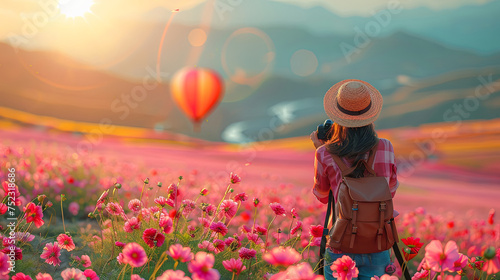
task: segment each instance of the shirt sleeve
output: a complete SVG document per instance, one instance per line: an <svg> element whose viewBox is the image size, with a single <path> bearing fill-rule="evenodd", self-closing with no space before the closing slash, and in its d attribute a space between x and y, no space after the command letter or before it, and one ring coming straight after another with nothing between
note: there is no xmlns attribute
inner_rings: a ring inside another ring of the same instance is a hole
<svg viewBox="0 0 500 280"><path fill-rule="evenodd" d="M393 157L391 165L391 172L389 182L389 187L392 197L394 197L397 189L399 186L399 182L397 178L397 166L394 154L394 150L392 145L391 143L390 147Z"/></svg>
<svg viewBox="0 0 500 280"><path fill-rule="evenodd" d="M321 149L317 149L315 154L314 167L315 171L313 193L319 201L325 204L329 203L328 202L328 198L330 189L330 183L325 163L323 161Z"/></svg>

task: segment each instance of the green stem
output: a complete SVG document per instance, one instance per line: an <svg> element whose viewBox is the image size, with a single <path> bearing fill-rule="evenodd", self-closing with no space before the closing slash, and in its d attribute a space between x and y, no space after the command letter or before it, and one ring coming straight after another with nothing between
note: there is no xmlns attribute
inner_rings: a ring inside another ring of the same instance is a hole
<svg viewBox="0 0 500 280"><path fill-rule="evenodd" d="M63 199L61 196L61 211L63 226L64 231L66 234L65 223L64 219L63 206Z"/></svg>
<svg viewBox="0 0 500 280"><path fill-rule="evenodd" d="M267 244L269 231L271 226L273 222L277 216L275 215L271 221L268 227L266 234L265 244L266 252L267 250Z"/></svg>

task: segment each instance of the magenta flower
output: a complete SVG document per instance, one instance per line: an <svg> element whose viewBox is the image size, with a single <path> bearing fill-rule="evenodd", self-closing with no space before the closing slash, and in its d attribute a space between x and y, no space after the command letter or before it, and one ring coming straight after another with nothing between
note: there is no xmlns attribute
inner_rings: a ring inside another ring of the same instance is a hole
<svg viewBox="0 0 500 280"><path fill-rule="evenodd" d="M297 234L297 231L302 230L302 223L301 221L297 221L297 223L291 230L290 232L293 236L296 232Z"/></svg>
<svg viewBox="0 0 500 280"><path fill-rule="evenodd" d="M230 180L232 184L236 184L240 182L241 182L241 178L238 175L231 172L230 175Z"/></svg>
<svg viewBox="0 0 500 280"><path fill-rule="evenodd" d="M107 197L109 192L109 190L107 190L103 192L98 200L97 199L96 207L98 207L105 203Z"/></svg>
<svg viewBox="0 0 500 280"><path fill-rule="evenodd" d="M182 245L178 244L173 244L175 245L171 245L169 249L167 254L173 259L177 261L183 262L187 262L192 260L194 257L193 253L191 253L191 248L187 247L183 247Z"/></svg>
<svg viewBox="0 0 500 280"><path fill-rule="evenodd" d="M123 214L124 212L122 208L119 204L112 202L111 202L107 204L106 208L105 208L108 212L109 213L113 215L119 216Z"/></svg>
<svg viewBox="0 0 500 280"><path fill-rule="evenodd" d="M65 234L60 234L57 238L58 243L60 248L70 251L74 250L76 246L75 245L71 237Z"/></svg>
<svg viewBox="0 0 500 280"><path fill-rule="evenodd" d="M65 280L87 280L87 278L81 270L74 268L68 268L61 272L62 279Z"/></svg>
<svg viewBox="0 0 500 280"><path fill-rule="evenodd" d="M132 217L127 221L125 223L123 229L124 227L124 231L129 233L133 232L133 230L139 229L141 225L141 224L136 217Z"/></svg>
<svg viewBox="0 0 500 280"><path fill-rule="evenodd" d="M99 280L99 278L96 272L91 269L87 269L83 272L85 277L90 278L90 280Z"/></svg>
<svg viewBox="0 0 500 280"><path fill-rule="evenodd" d="M179 191L177 185L175 183L171 183L173 184L170 184L168 188L167 187L168 199L170 199L175 200L179 195Z"/></svg>
<svg viewBox="0 0 500 280"><path fill-rule="evenodd" d="M331 264L331 268L333 272L333 276L341 280L352 280L350 279L355 278L358 276L359 272L358 267L357 269L356 264L349 256L345 255L341 258L339 258Z"/></svg>
<svg viewBox="0 0 500 280"><path fill-rule="evenodd" d="M196 207L196 206L195 202L189 199L186 199L182 201L182 205L184 208L182 214L185 216L189 215Z"/></svg>
<svg viewBox="0 0 500 280"><path fill-rule="evenodd" d="M10 254L12 250L12 247L16 247L13 250L15 254L14 256L15 260L22 260L23 258L22 249L16 246L12 245L9 246L4 248L3 247L2 252L5 254ZM5 238L4 240L6 240Z"/></svg>
<svg viewBox="0 0 500 280"><path fill-rule="evenodd" d="M210 228L212 231L222 235L223 236L224 236L228 233L228 229L224 223L220 222L217 222L210 225Z"/></svg>
<svg viewBox="0 0 500 280"><path fill-rule="evenodd" d="M56 266L60 264L61 260L59 258L61 254L60 251L61 250L57 242L53 242L55 243L47 243L43 249L43 252L40 257L45 260L46 263Z"/></svg>
<svg viewBox="0 0 500 280"><path fill-rule="evenodd" d="M20 272L18 273L12 277L12 280L33 280L30 276L26 275L23 273Z"/></svg>
<svg viewBox="0 0 500 280"><path fill-rule="evenodd" d="M154 202L160 206L163 207L166 205L167 205L168 201L165 197L161 196L158 196L160 197L154 199Z"/></svg>
<svg viewBox="0 0 500 280"><path fill-rule="evenodd" d="M431 270L438 272L442 271L453 270L454 262L458 260L460 256L459 255L457 246L455 241L448 241L444 249L440 241L438 240L432 240L425 248L425 259L427 263Z"/></svg>
<svg viewBox="0 0 500 280"><path fill-rule="evenodd" d="M262 259L275 266L280 266L287 267L296 263L301 259L301 255L294 249L290 247L276 247L271 250L263 255Z"/></svg>
<svg viewBox="0 0 500 280"><path fill-rule="evenodd" d="M292 218L298 218L299 217L297 212L295 208L292 208L291 211Z"/></svg>
<svg viewBox="0 0 500 280"><path fill-rule="evenodd" d="M157 247L161 247L163 244L165 240L165 236L164 235L153 228L149 228L144 231L143 236L142 236L144 241L150 248Z"/></svg>
<svg viewBox="0 0 500 280"><path fill-rule="evenodd" d="M134 243L128 243L124 248L122 251L122 261L123 263L131 265L133 267L138 267L142 266L147 262L148 258L145 251L143 247L138 244L133 242Z"/></svg>
<svg viewBox="0 0 500 280"><path fill-rule="evenodd" d="M321 225L315 225L317 226L312 225L310 226L310 230L309 232L312 237L319 237L321 238L323 234L323 226Z"/></svg>
<svg viewBox="0 0 500 280"><path fill-rule="evenodd" d="M222 261L222 263L225 269L238 275L244 270L246 269L246 266L244 266L241 260L242 259L235 259L233 258L228 260Z"/></svg>
<svg viewBox="0 0 500 280"><path fill-rule="evenodd" d="M267 234L267 230L266 228L259 225L255 225L254 229L254 233L257 233L261 235L265 235Z"/></svg>
<svg viewBox="0 0 500 280"><path fill-rule="evenodd" d="M172 270L166 270L162 275L155 279L158 280L191 280L189 277L185 276L185 273L183 271L177 270L176 271Z"/></svg>
<svg viewBox="0 0 500 280"><path fill-rule="evenodd" d="M8 269L10 268L9 259L8 255L3 253L4 252L0 252L0 275L8 274L10 270Z"/></svg>
<svg viewBox="0 0 500 280"><path fill-rule="evenodd" d="M138 212L142 208L142 204L140 200L138 199L133 199L129 201L128 206L129 209L134 212Z"/></svg>
<svg viewBox="0 0 500 280"><path fill-rule="evenodd" d="M235 196L234 199L235 202L246 202L244 201L248 200L248 196L247 194L243 192L244 193L240 193Z"/></svg>
<svg viewBox="0 0 500 280"><path fill-rule="evenodd" d="M275 202L271 203L270 202L270 206L273 211L274 212L276 216L280 216L280 215L284 216L286 215L286 211L285 210L279 203Z"/></svg>
<svg viewBox="0 0 500 280"><path fill-rule="evenodd" d="M188 265L188 269L192 274L192 280L216 280L220 279L220 273L215 269L213 269L214 261L214 256L205 252L198 252L195 257Z"/></svg>
<svg viewBox="0 0 500 280"><path fill-rule="evenodd" d="M50 276L50 275L46 273L40 273L42 272L38 273L35 277L36 277L36 280L53 280L52 276Z"/></svg>
<svg viewBox="0 0 500 280"><path fill-rule="evenodd" d="M4 215L7 211L8 210L8 206L6 204L2 203L0 203L0 215Z"/></svg>
<svg viewBox="0 0 500 280"><path fill-rule="evenodd" d="M34 222L35 226L39 229L44 223L43 219L43 214L41 206L37 205L33 204L35 203L30 202L24 209L25 214L24 217L26 219L26 223L29 223Z"/></svg>
<svg viewBox="0 0 500 280"><path fill-rule="evenodd" d="M214 245L210 242L206 240L204 240L204 241L198 244L198 248L203 249L205 249L211 252L215 251L215 249Z"/></svg>
<svg viewBox="0 0 500 280"><path fill-rule="evenodd" d="M238 208L238 204L232 200L230 199L223 201L220 206L221 211L220 216L224 215L225 216L230 219L231 218L236 214Z"/></svg>
<svg viewBox="0 0 500 280"><path fill-rule="evenodd" d="M238 251L239 253L239 257L243 259L251 259L255 257L256 255L256 251L253 249L249 249L245 247L243 247Z"/></svg>
<svg viewBox="0 0 500 280"><path fill-rule="evenodd" d="M115 244L115 246L122 248L126 245L126 244L122 242L116 241Z"/></svg>

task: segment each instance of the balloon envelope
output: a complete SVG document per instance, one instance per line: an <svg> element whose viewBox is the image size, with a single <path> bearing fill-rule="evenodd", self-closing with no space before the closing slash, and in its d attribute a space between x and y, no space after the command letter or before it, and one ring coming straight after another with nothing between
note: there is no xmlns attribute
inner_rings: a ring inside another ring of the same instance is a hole
<svg viewBox="0 0 500 280"><path fill-rule="evenodd" d="M222 99L223 93L223 84L221 79L215 71L204 68L185 68L178 71L174 76L171 82L171 88L172 96L176 103L184 112L187 116L191 118L194 122L198 122L204 118L217 104Z"/></svg>

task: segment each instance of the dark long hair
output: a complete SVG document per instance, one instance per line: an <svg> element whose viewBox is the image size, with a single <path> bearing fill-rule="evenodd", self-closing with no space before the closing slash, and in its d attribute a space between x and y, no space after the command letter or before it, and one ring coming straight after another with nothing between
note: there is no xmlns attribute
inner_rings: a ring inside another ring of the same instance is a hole
<svg viewBox="0 0 500 280"><path fill-rule="evenodd" d="M353 167L363 158L364 154L370 150L379 140L372 124L367 125L367 126L351 128L342 126L336 123L334 123L330 131L331 135L330 139L326 144L326 148L328 152L341 158L346 158L353 163ZM360 165L351 175L353 177L362 177L365 170L364 165Z"/></svg>

